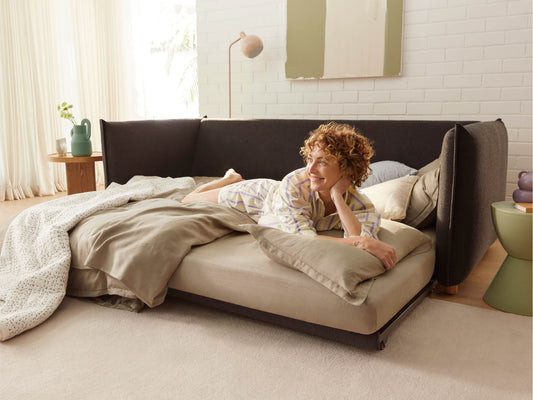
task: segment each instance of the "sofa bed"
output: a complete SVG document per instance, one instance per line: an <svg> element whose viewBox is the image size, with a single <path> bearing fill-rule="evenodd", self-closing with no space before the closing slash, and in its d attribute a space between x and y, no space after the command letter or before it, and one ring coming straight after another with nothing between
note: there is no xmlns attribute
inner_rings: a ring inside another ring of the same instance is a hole
<svg viewBox="0 0 533 400"><path fill-rule="evenodd" d="M490 215L490 203L504 199L507 164L507 132L502 120L486 122L465 121L341 120L353 126L370 139L375 151L371 166L387 165L390 161L412 168L413 172L383 171L401 175L362 189L372 199L388 224L387 217L395 221L389 231L406 222L430 240L430 250L425 246L415 254L407 254L394 268L368 280L371 284L362 304L353 305L318 279L310 279L310 272L286 267L285 261L245 232L232 232L203 245L194 246L168 281L169 295L192 301L351 344L369 344L383 349L390 330L437 282L444 286L456 286L465 279L496 238ZM303 166L299 150L308 133L327 121L286 119L234 120L201 118L189 119L112 122L101 120L102 149L106 185L113 183L123 184L135 176L193 177L197 185L212 177L221 177L228 168L235 168L245 179L268 178L280 180L289 172ZM405 186L403 203L387 211L396 184ZM407 222L411 208L417 206L413 216ZM385 192L387 199L378 198ZM322 253L325 260L331 255ZM399 215L392 215L400 207Z"/></svg>
<svg viewBox="0 0 533 400"><path fill-rule="evenodd" d="M153 307L163 302L166 296L173 296L345 343L383 348L392 329L438 283L444 286L456 286L466 278L496 238L490 215L490 203L504 199L507 164L507 133L503 121L342 120L370 139L375 151L371 166L373 172L361 189L373 202L383 218L378 237L396 248L399 260L395 267L387 272L379 260L366 251L327 240L300 236L257 225L249 217L221 204L181 203L183 196L200 184L223 175L228 168L235 168L245 179L266 178L280 180L288 173L304 165L299 149L310 132L328 120L265 119L261 120L202 119L190 119L101 122L102 146L106 191L67 196L57 207L61 215L76 214L67 224L58 219L46 225L65 226L70 244L67 295L93 297L116 307L134 309L143 304ZM134 185L141 190L132 195L112 194ZM9 238L6 253L19 254L21 250ZM0 332L5 337L13 336L3 326L0 317ZM44 220L40 217L25 217L29 221ZM108 196L103 204L97 196ZM140 193L150 186L150 194ZM343 232L329 231L332 236Z"/></svg>

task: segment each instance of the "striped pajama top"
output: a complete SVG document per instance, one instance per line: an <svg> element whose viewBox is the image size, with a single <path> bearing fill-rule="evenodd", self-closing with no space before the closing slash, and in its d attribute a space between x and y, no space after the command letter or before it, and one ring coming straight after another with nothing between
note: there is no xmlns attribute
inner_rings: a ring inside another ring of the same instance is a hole
<svg viewBox="0 0 533 400"><path fill-rule="evenodd" d="M281 182L269 179L255 179L238 182L221 188L218 198L218 203L234 208L248 215L260 225L273 227L286 232L304 235L317 235L317 231L324 231L343 228L337 212L325 216L325 206L318 193L311 190L308 176L305 168L301 168L286 175ZM376 238L380 222L380 214L376 213L373 205L367 196L359 192L351 185L345 196L345 201L361 223L362 227L361 236Z"/></svg>

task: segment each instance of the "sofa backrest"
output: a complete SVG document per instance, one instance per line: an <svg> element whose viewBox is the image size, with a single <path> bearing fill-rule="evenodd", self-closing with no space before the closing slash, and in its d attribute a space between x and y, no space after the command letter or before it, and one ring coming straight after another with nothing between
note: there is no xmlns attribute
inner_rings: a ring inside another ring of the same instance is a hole
<svg viewBox="0 0 533 400"><path fill-rule="evenodd" d="M192 169L192 174L196 176L221 176L230 167L241 173L245 179L264 177L280 180L289 172L305 165L299 153L301 147L311 131L330 120L303 120L287 119L241 120L203 119L200 126ZM369 138L373 145L375 152L372 162L383 160L396 160L417 169L439 157L444 136L448 130L454 127L456 121L371 120L336 120L355 127L360 133Z"/></svg>
<svg viewBox="0 0 533 400"><path fill-rule="evenodd" d="M106 186L112 182L124 183L134 175L177 176L220 176L229 168L236 168L246 179L264 177L281 180L289 171L302 167L304 163L299 151L310 132L330 120L279 119L245 120L231 119L173 119L169 120L151 120L116 122L101 121L102 146ZM417 169L439 157L443 140L448 130L454 127L456 121L388 120L336 120L355 127L372 142L375 152L372 162L383 160L399 161ZM460 123L467 124L468 120Z"/></svg>

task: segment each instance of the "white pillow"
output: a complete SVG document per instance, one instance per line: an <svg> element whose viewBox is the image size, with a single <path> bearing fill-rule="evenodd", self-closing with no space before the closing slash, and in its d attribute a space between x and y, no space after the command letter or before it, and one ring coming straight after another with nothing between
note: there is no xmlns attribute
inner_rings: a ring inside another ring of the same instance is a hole
<svg viewBox="0 0 533 400"><path fill-rule="evenodd" d="M411 195L413 187L420 177L409 175L394 179L359 190L359 191L367 196L375 206L376 212L380 213L383 218L395 221L402 221L406 216L408 207L410 203Z"/></svg>
<svg viewBox="0 0 533 400"><path fill-rule="evenodd" d="M417 170L397 161L392 161L380 161L369 164L372 171L368 178L361 186L361 188L364 188L393 179L408 175L413 175L417 173Z"/></svg>

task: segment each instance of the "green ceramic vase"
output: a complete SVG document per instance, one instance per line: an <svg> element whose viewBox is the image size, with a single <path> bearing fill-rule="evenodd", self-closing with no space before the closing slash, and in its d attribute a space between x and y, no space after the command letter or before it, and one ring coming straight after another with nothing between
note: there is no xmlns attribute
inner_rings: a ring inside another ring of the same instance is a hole
<svg viewBox="0 0 533 400"><path fill-rule="evenodd" d="M81 125L74 125L71 131L71 150L72 156L79 157L92 155L92 147L90 139L91 135L91 125L89 119L84 119L81 121Z"/></svg>

